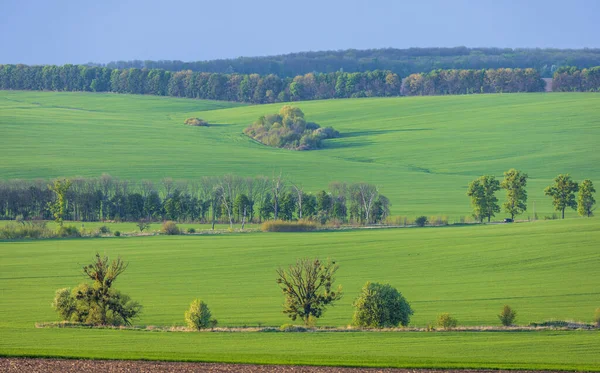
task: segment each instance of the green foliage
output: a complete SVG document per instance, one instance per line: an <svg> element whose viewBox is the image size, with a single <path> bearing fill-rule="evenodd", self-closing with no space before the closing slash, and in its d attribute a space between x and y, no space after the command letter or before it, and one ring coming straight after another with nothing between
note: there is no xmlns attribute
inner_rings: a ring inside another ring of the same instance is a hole
<svg viewBox="0 0 600 373"><path fill-rule="evenodd" d="M307 332L309 329L306 327L297 325L289 324L288 325L287 323L280 326L279 330L283 332Z"/></svg>
<svg viewBox="0 0 600 373"><path fill-rule="evenodd" d="M212 315L206 303L205 303L199 299L195 299L191 304L189 309L184 314L186 323L189 329L198 330L216 326L217 323L215 319L211 319Z"/></svg>
<svg viewBox="0 0 600 373"><path fill-rule="evenodd" d="M196 231L195 228L191 227L190 226L187 230L188 235L189 234L193 234L197 232Z"/></svg>
<svg viewBox="0 0 600 373"><path fill-rule="evenodd" d="M388 284L383 284L367 282L363 287L357 298L353 304L355 311L353 317L353 325L361 327L376 328L397 327L398 325L407 326L410 321L410 316L414 313L408 302L400 292Z"/></svg>
<svg viewBox="0 0 600 373"><path fill-rule="evenodd" d="M62 180L56 179L53 183L48 185L48 187L51 191L55 193L55 201L48 204L48 208L54 217L56 222L62 227L66 210L67 198L67 193L71 185L71 181L66 179Z"/></svg>
<svg viewBox="0 0 600 373"><path fill-rule="evenodd" d="M318 259L310 259L306 258L297 260L296 265L290 265L287 271L280 267L277 271L278 276L277 281L285 297L284 309L283 313L288 315L293 321L299 318L303 320L305 325L309 325L311 320L321 317L327 306L332 304L342 298L342 289L340 285L336 291L332 291L332 287L335 280L334 276L340 266L333 261L322 262Z"/></svg>
<svg viewBox="0 0 600 373"><path fill-rule="evenodd" d="M505 211L511 215L511 219L514 219L515 215L522 214L527 208L527 193L526 189L528 175L520 171L513 168L506 172L504 172L504 178L500 184L501 188L506 190L507 195L505 203L503 205Z"/></svg>
<svg viewBox="0 0 600 373"><path fill-rule="evenodd" d="M265 232L300 232L313 231L317 228L315 223L307 220L291 221L276 220L273 220L265 222L261 225L261 230Z"/></svg>
<svg viewBox="0 0 600 373"><path fill-rule="evenodd" d="M98 232L102 234L107 234L111 233L111 232L110 228L105 225L102 225L102 226L98 228Z"/></svg>
<svg viewBox="0 0 600 373"><path fill-rule="evenodd" d="M506 305L505 304L502 310L502 311L498 316L498 317L501 322L503 326L512 326L516 318L516 311L513 310L510 306Z"/></svg>
<svg viewBox="0 0 600 373"><path fill-rule="evenodd" d="M438 316L437 321L437 325L442 328L445 329L450 329L454 328L458 325L458 321L448 313L443 313Z"/></svg>
<svg viewBox="0 0 600 373"><path fill-rule="evenodd" d="M0 223L0 239L29 239L50 238L55 236L54 232L47 228L45 221L25 221L21 224L7 224L3 226Z"/></svg>
<svg viewBox="0 0 600 373"><path fill-rule="evenodd" d="M195 118L191 117L193 118L187 118L184 123L187 125L194 126L203 126L207 127L209 126L208 122L205 121L199 118Z"/></svg>
<svg viewBox="0 0 600 373"><path fill-rule="evenodd" d="M52 306L63 320L95 325L130 325L132 319L138 316L142 307L128 296L112 288L113 283L125 270L128 266L119 258L110 262L108 258L97 254L94 262L83 267L84 274L94 282L92 284L82 283L69 292L67 288L57 290Z"/></svg>
<svg viewBox="0 0 600 373"><path fill-rule="evenodd" d="M140 231L141 232L150 228L150 221L146 219L140 219L136 224L136 225Z"/></svg>
<svg viewBox="0 0 600 373"><path fill-rule="evenodd" d="M575 194L578 190L579 186L568 174L559 174L554 180L554 184L547 187L544 191L546 195L551 197L556 211L560 211L562 214L562 218L564 219L565 208L569 207L573 209L577 209L577 203L575 198Z"/></svg>
<svg viewBox="0 0 600 373"><path fill-rule="evenodd" d="M471 182L468 187L467 195L471 197L471 203L474 209L473 216L481 221L486 218L490 221L500 209L497 198L494 193L500 189L500 184L498 180L496 180L494 176L481 176L481 177Z"/></svg>
<svg viewBox="0 0 600 373"><path fill-rule="evenodd" d="M162 233L168 235L177 235L181 233L180 230L175 222L171 221L166 221L162 223L161 231Z"/></svg>
<svg viewBox="0 0 600 373"><path fill-rule="evenodd" d="M577 210L580 215L589 217L593 216L594 206L596 202L593 195L596 191L591 180L585 179L579 187L579 192L577 200Z"/></svg>
<svg viewBox="0 0 600 373"><path fill-rule="evenodd" d="M420 227L424 227L427 223L428 222L428 218L425 216L420 216L415 219L415 224Z"/></svg>
<svg viewBox="0 0 600 373"><path fill-rule="evenodd" d="M60 223L58 223L62 225L60 225L57 231L57 236L63 238L81 237L81 233L76 226L71 225L65 226L64 226Z"/></svg>
<svg viewBox="0 0 600 373"><path fill-rule="evenodd" d="M262 116L252 125L245 129L244 133L256 140L268 146L298 150L305 150L316 149L322 147L321 140L339 137L339 133L331 128L322 128L315 123L306 122L304 118L304 114L299 108L287 105L281 108L278 114Z"/></svg>
<svg viewBox="0 0 600 373"><path fill-rule="evenodd" d="M599 308L595 310L594 321L596 325L596 326L600 328L600 308Z"/></svg>
<svg viewBox="0 0 600 373"><path fill-rule="evenodd" d="M119 237L121 236L121 232L119 231L115 231L114 234L115 237Z"/></svg>

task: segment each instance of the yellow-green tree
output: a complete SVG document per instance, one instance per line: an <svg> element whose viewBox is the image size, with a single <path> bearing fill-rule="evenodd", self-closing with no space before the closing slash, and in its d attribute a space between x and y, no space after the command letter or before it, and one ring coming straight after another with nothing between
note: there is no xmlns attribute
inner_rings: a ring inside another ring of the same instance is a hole
<svg viewBox="0 0 600 373"><path fill-rule="evenodd" d="M506 172L504 172L504 178L500 185L502 189L505 189L507 193L507 198L503 206L505 211L511 215L511 219L514 219L515 215L518 215L526 211L527 205L527 194L526 187L528 175L520 171L513 168Z"/></svg>
<svg viewBox="0 0 600 373"><path fill-rule="evenodd" d="M593 216L594 206L596 202L593 195L596 191L591 180L587 179L580 184L579 189L579 193L577 201L578 203L578 211L579 215L589 217Z"/></svg>
<svg viewBox="0 0 600 373"><path fill-rule="evenodd" d="M48 185L49 189L55 193L55 201L48 204L48 208L53 215L57 223L62 227L63 225L67 204L67 193L71 185L71 181L67 179L62 180L58 179L54 181L54 183Z"/></svg>
<svg viewBox="0 0 600 373"><path fill-rule="evenodd" d="M571 177L567 174L560 174L555 179L553 185L549 186L545 189L545 195L552 197L554 206L557 211L561 211L562 219L564 219L565 208L569 207L575 209L577 208L577 204L575 196L575 192L577 192L579 188L577 183L571 179Z"/></svg>

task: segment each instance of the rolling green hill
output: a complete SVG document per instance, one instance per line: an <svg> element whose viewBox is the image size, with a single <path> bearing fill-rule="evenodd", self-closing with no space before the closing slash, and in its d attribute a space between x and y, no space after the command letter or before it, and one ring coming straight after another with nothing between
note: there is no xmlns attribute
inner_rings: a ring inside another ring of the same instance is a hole
<svg viewBox="0 0 600 373"><path fill-rule="evenodd" d="M340 302L326 311L318 325L346 326L351 322L353 300L366 280L388 282L403 292L415 311L410 325L423 326L434 323L438 313L448 312L455 316L461 325L500 325L496 315L506 303L518 311L517 323L521 325L552 319L591 322L594 310L600 306L598 243L600 239L600 219L592 218L518 224L437 228L419 228L303 233L252 233L217 236L149 237L0 242L0 354L221 361L395 366L600 369L600 336L599 332L441 333L330 333L324 334L164 333L94 330L34 329L34 322L55 320L56 316L49 306L56 288L74 286L84 280L80 268L90 260L96 251L113 256L120 255L131 264L116 286L143 304L144 309L138 325L183 325L183 313L193 298L200 297L207 302L222 325L280 325L290 321L281 313L283 298L275 282L275 268L293 263L299 257L332 257L340 264L337 280L346 293Z"/></svg>
<svg viewBox="0 0 600 373"><path fill-rule="evenodd" d="M98 176L104 172L122 178L159 180L167 175L176 179L188 179L231 173L250 176L283 172L286 176L313 191L325 187L332 181L365 181L377 184L391 200L393 214L413 216L417 214L463 216L470 214L469 200L465 195L467 183L481 174L491 174L501 177L504 170L514 167L529 173L529 215L534 208L541 216L553 213L550 201L541 191L559 173L570 173L577 181L583 178L600 179L600 153L594 151L600 139L600 95L575 93L483 95L433 97L355 99L303 102L295 103L305 112L307 119L340 130L342 138L325 141L326 148L318 151L298 152L266 147L246 137L241 131L260 115L277 111L280 105L241 106L231 103L130 95L0 91L0 149L2 178L49 178L61 176ZM209 128L183 126L183 120L196 115L214 124Z"/></svg>

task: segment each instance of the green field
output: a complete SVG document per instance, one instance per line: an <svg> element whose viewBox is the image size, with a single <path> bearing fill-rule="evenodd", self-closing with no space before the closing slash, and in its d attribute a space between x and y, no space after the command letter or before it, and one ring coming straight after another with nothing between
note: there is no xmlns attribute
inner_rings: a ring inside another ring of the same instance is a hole
<svg viewBox="0 0 600 373"><path fill-rule="evenodd" d="M122 178L159 180L167 175L176 179L188 179L232 173L247 176L282 172L289 178L304 185L307 190L316 191L332 181L365 181L377 184L392 201L392 213L396 215L447 215L453 218L470 215L469 199L465 196L467 183L481 174L491 174L501 177L503 171L515 166L529 174L529 215L534 208L541 217L552 214L551 200L543 195L543 190L558 173L570 173L577 181L586 178L600 180L600 153L594 151L600 139L600 95L592 93L519 94L334 100L297 103L309 120L324 126L332 126L343 134L341 138L327 141L326 148L318 151L298 152L266 147L247 138L241 131L260 115L276 112L281 105L238 106L240 104L132 95L0 91L0 157L0 174L2 178L50 178L60 176L98 176L105 172ZM184 126L184 118L198 116L214 124L210 129Z"/></svg>
<svg viewBox="0 0 600 373"><path fill-rule="evenodd" d="M144 312L137 325L183 325L183 313L193 298L200 297L206 301L222 326L280 325L289 321L281 312L282 297L275 282L275 269L300 257L332 257L340 263L337 281L345 290L345 297L318 321L321 326L346 326L352 317L352 301L366 280L388 282L402 291L416 311L410 325L423 326L433 322L439 313L450 312L464 325L500 325L496 316L504 304L509 304L518 311L517 323L522 325L551 319L591 322L594 310L600 306L599 265L600 219L580 219L519 224L433 228L418 228L302 233L252 233L215 236L173 236L1 242L0 250L0 354L15 355L162 359L236 362L391 366L474 367L600 370L600 332L529 332L411 333L231 333L181 333L93 330L34 329L34 322L57 320L49 305L55 289L75 285L83 280L79 270L97 251L114 256L118 254L130 262L130 267L118 282L118 287L143 304Z"/></svg>

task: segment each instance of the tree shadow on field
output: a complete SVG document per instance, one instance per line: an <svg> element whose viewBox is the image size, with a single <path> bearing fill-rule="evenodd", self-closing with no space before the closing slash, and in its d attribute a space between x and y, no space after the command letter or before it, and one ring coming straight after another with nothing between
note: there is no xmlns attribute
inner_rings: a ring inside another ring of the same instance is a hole
<svg viewBox="0 0 600 373"><path fill-rule="evenodd" d="M370 136L384 134L400 132L407 132L424 131L428 131L433 130L430 128L418 128L414 129L406 129L384 130L373 130L359 131L346 133L342 133L339 138L345 138L365 136Z"/></svg>

